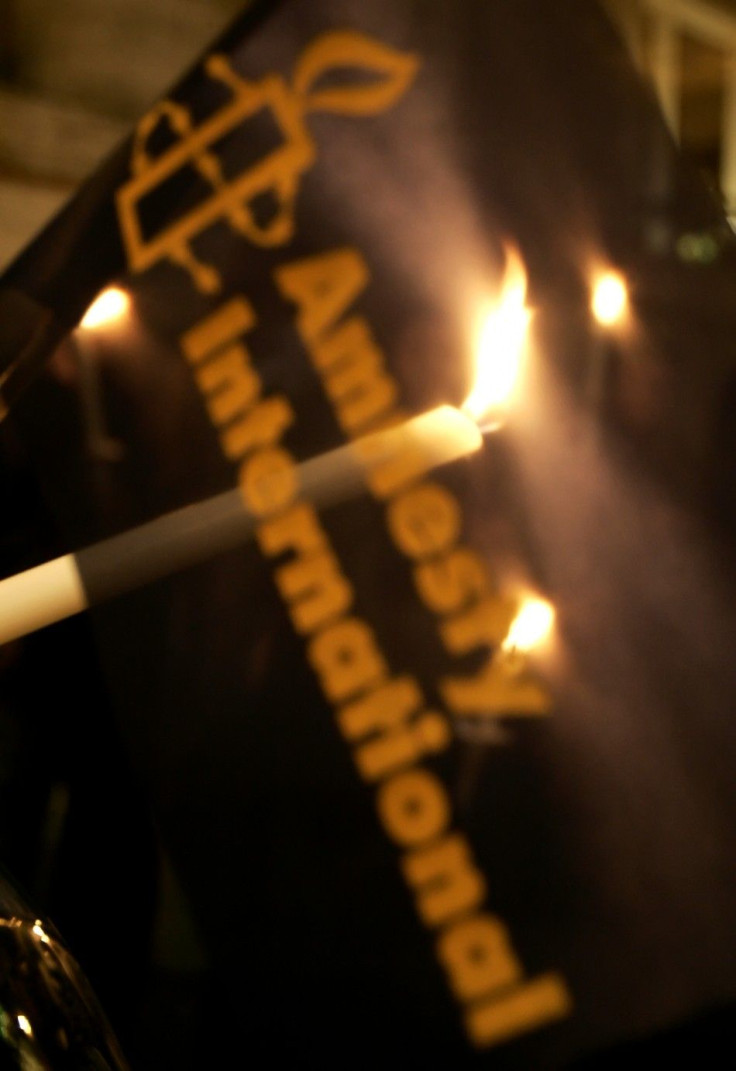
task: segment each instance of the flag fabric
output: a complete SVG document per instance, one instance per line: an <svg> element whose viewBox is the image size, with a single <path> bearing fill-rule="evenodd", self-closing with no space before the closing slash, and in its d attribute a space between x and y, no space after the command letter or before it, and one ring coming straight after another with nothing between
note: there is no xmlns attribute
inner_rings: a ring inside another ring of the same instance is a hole
<svg viewBox="0 0 736 1071"><path fill-rule="evenodd" d="M736 689L729 549L716 551L697 488L712 484L720 402L735 370L725 335L700 345L699 312L713 287L656 236L708 230L720 236L719 286L732 277L733 253L714 202L679 161L658 115L598 6L577 0L291 1L253 5L8 271L2 281L4 395L72 549L237 486L257 521L251 542L94 609L95 634L120 725L221 985L216 1032L254 1061L287 1057L297 1066L556 1066L733 1002L734 729L727 715ZM437 469L412 452L366 464L364 489L324 510L298 484L301 462L469 394L476 322L516 260L525 267L532 318L523 393L478 453ZM615 265L628 279L634 304L628 334L591 325L586 287L597 265ZM96 294L113 281L131 296L131 309L116 326L65 338ZM555 607L554 633L538 652L509 637L530 592ZM652 280L669 273L666 307Z"/></svg>

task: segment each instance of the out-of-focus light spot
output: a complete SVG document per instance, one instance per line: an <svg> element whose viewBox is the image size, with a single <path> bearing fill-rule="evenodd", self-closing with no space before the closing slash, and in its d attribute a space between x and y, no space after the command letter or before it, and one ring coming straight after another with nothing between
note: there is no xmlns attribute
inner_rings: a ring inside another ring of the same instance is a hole
<svg viewBox="0 0 736 1071"><path fill-rule="evenodd" d="M33 1030L29 1020L25 1015L19 1014L17 1017L17 1022L19 1027L24 1034L29 1037L33 1037Z"/></svg>
<svg viewBox="0 0 736 1071"><path fill-rule="evenodd" d="M705 264L713 263L718 258L719 252L719 244L714 235L706 233L686 233L679 237L676 244L676 249L679 257L684 261Z"/></svg>
<svg viewBox="0 0 736 1071"><path fill-rule="evenodd" d="M614 326L622 321L628 308L628 292L624 279L616 272L609 271L600 275L594 284L591 302L591 308L596 320L603 326Z"/></svg>
<svg viewBox="0 0 736 1071"><path fill-rule="evenodd" d="M87 330L109 325L120 320L128 312L130 305L130 297L125 291L117 287L110 287L100 293L94 302L90 305L81 321L80 326Z"/></svg>
<svg viewBox="0 0 736 1071"><path fill-rule="evenodd" d="M485 313L480 321L475 344L475 378L473 386L461 408L487 430L499 426L504 412L514 400L519 384L525 352L531 313L526 304L527 276L521 257L514 248L508 247L506 252L507 264L499 298Z"/></svg>
<svg viewBox="0 0 736 1071"><path fill-rule="evenodd" d="M528 597L522 601L519 611L512 623L502 645L503 650L510 652L517 651L528 652L542 645L551 635L555 619L555 611L551 604L545 600L537 597Z"/></svg>

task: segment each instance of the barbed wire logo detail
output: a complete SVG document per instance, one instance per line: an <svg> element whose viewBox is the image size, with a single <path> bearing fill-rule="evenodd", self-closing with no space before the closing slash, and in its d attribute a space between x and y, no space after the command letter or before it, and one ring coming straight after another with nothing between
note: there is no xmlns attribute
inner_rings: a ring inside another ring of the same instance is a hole
<svg viewBox="0 0 736 1071"><path fill-rule="evenodd" d="M191 242L212 224L222 220L255 246L265 248L285 245L294 234L296 204L302 176L317 159L317 147L306 125L306 115L317 111L356 116L374 115L389 108L405 93L418 68L418 59L357 32L344 31L322 34L306 47L296 63L291 86L277 73L252 82L234 71L225 55L214 54L204 64L207 75L223 84L232 94L228 103L202 123L196 126L186 105L163 99L141 120L134 135L131 164L132 177L117 191L117 208L130 270L140 273L165 258L187 270L196 288L204 293L217 293L223 285L217 268L198 259ZM276 147L232 177L227 176L217 146L247 121L265 112L275 124L280 140ZM206 185L208 196L184 213L145 234L140 207L186 168L193 168ZM151 151L151 141L160 124L168 124L173 143L158 155ZM269 198L275 209L267 220L259 219L254 206L261 197Z"/></svg>

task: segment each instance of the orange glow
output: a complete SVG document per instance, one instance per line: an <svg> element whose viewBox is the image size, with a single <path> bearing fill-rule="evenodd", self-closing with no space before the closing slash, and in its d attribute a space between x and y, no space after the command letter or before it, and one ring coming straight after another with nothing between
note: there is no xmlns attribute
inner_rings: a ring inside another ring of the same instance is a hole
<svg viewBox="0 0 736 1071"><path fill-rule="evenodd" d="M516 616L510 627L507 635L502 644L502 648L507 651L515 651L528 652L543 645L550 637L554 626L555 612L551 604L545 600L537 597L528 597L523 600Z"/></svg>
<svg viewBox="0 0 736 1071"><path fill-rule="evenodd" d="M614 326L622 321L626 313L628 305L628 294L625 281L621 275L612 271L608 271L601 274L594 284L591 301L591 308L596 319L602 326Z"/></svg>
<svg viewBox="0 0 736 1071"><path fill-rule="evenodd" d="M125 291L117 287L110 287L101 292L87 310L79 325L85 329L93 329L109 325L120 320L128 312L130 305L130 297Z"/></svg>
<svg viewBox="0 0 736 1071"><path fill-rule="evenodd" d="M475 342L476 362L476 376L474 384L462 408L479 423L489 429L502 424L501 416L513 401L518 389L526 348L531 312L526 306L527 276L521 257L514 247L508 246L506 250L506 268L499 297L482 318Z"/></svg>

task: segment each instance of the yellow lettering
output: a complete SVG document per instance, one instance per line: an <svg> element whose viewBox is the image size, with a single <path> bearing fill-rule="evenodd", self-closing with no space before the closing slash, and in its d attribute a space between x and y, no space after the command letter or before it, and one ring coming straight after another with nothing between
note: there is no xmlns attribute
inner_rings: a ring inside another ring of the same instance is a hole
<svg viewBox="0 0 736 1071"><path fill-rule="evenodd" d="M388 509L388 522L390 531L398 547L409 557L420 559L442 553L454 544L460 531L461 517L457 501L446 489L437 483L425 482L398 495L391 502Z"/></svg>
<svg viewBox="0 0 736 1071"><path fill-rule="evenodd" d="M466 1032L473 1043L480 1048L495 1045L569 1015L572 1009L572 999L562 978L557 973L546 973L494 999L488 1000L468 1010L465 1019Z"/></svg>
<svg viewBox="0 0 736 1071"><path fill-rule="evenodd" d="M452 917L476 907L482 900L486 892L484 879L473 863L469 846L464 837L459 834L452 834L440 842L407 855L403 861L403 869L407 882L417 890L419 913L427 924L437 926L445 924Z"/></svg>
<svg viewBox="0 0 736 1071"><path fill-rule="evenodd" d="M537 716L549 714L551 701L545 689L521 672L518 659L502 651L490 657L477 675L469 678L445 678L440 684L440 690L445 701L456 715L481 717L504 716Z"/></svg>
<svg viewBox="0 0 736 1071"><path fill-rule="evenodd" d="M297 481L296 470L292 456L286 451L278 447L267 447L251 455L241 466L239 474L239 487L247 508L259 516L265 516L282 510L293 500L297 489Z"/></svg>
<svg viewBox="0 0 736 1071"><path fill-rule="evenodd" d="M255 406L241 418L220 432L220 442L225 455L232 460L239 460L255 448L271 445L281 439L284 432L294 421L294 411L285 397L277 395L268 397Z"/></svg>
<svg viewBox="0 0 736 1071"><path fill-rule="evenodd" d="M326 371L324 382L328 394L335 404L337 417L344 429L353 435L363 432L379 417L391 408L396 399L397 387L395 380L385 372L383 355L374 340L365 321L355 316L339 326L325 339L313 348L312 354L315 364Z"/></svg>
<svg viewBox="0 0 736 1071"><path fill-rule="evenodd" d="M385 681L369 693L336 713L338 724L344 736L352 741L374 734L374 739L358 748L353 755L361 773L366 780L376 780L403 765L415 761L425 754L439 752L449 745L451 736L446 717L433 711L424 711L412 721L410 716L420 710L423 703L423 696L415 680L407 676Z"/></svg>
<svg viewBox="0 0 736 1071"><path fill-rule="evenodd" d="M414 577L418 592L427 606L437 614L449 614L457 612L467 605L470 599L479 597L489 591L490 583L485 564L479 556L467 548L458 547L442 558L421 563L415 568Z"/></svg>
<svg viewBox="0 0 736 1071"><path fill-rule="evenodd" d="M518 610L518 605L512 600L493 595L474 605L470 610L443 623L441 634L447 650L455 654L465 654L483 646L495 647L503 641Z"/></svg>
<svg viewBox="0 0 736 1071"><path fill-rule="evenodd" d="M244 297L235 297L185 333L181 340L183 350L190 363L195 364L239 335L249 331L256 322L256 315L250 303Z"/></svg>
<svg viewBox="0 0 736 1071"><path fill-rule="evenodd" d="M303 339L308 343L312 342L339 319L348 307L366 286L369 278L368 268L361 254L353 248L345 248L316 255L278 268L273 275L282 294L298 306L297 324Z"/></svg>
<svg viewBox="0 0 736 1071"><path fill-rule="evenodd" d="M349 739L354 740L372 733L394 728L422 706L423 702L422 694L414 678L404 676L400 678L393 678L385 682L365 696L338 712L337 719L343 735Z"/></svg>
<svg viewBox="0 0 736 1071"><path fill-rule="evenodd" d="M204 396L211 420L216 425L221 425L231 420L240 412L254 403L260 393L261 379L249 364L248 352L242 344L234 343L221 350L213 357L199 365L194 372L198 387Z"/></svg>
<svg viewBox="0 0 736 1071"><path fill-rule="evenodd" d="M452 737L445 713L426 709L417 681L407 676L392 679L371 627L358 617L344 617L354 597L313 506L295 499L300 483L293 455L277 444L294 420L294 410L283 395L259 400L262 384L239 337L257 322L249 301L236 296L183 335L181 342L226 457L240 463L239 484L246 507L261 519L255 533L264 555L296 555L275 571L275 582L298 631L308 635L307 658L328 701L342 706L336 714L340 730L352 745L357 770L365 781L377 783L376 809L386 833L404 852L401 862L404 879L414 894L419 917L428 926L443 927L435 949L455 995L465 1006L466 1035L477 1047L491 1046L568 1014L572 1002L562 979L553 973L523 983L521 967L500 920L477 911L487 891L467 840L459 833L447 833L451 815L450 796L441 780L415 763L448 747ZM401 425L409 416L395 405L397 387L365 320L355 317L335 327L370 277L362 255L348 247L278 268L274 276L283 296L297 305L297 323L343 428L357 439L354 445L373 495L388 502L387 522L394 544L413 561L416 590L428 608L445 617L440 633L448 653L465 657L486 646L493 651L475 676L445 678L440 684L443 700L453 714L477 717L547 713L550 702L544 690L523 676L524 661L501 648L517 608L513 602L494 595L482 559L457 543L462 521L457 501L441 484L417 481L433 466L433 458L400 432L390 447L362 433Z"/></svg>
<svg viewBox="0 0 736 1071"><path fill-rule="evenodd" d="M343 701L376 683L382 677L386 675L386 663L377 647L373 630L364 622L354 617L341 620L329 626L312 639L307 649L308 660L319 677L325 695L332 701Z"/></svg>
<svg viewBox="0 0 736 1071"><path fill-rule="evenodd" d="M412 847L435 838L447 826L449 819L449 803L447 794L441 782L426 770L415 768L398 774L382 784L378 790L377 805L379 816L389 836L403 847Z"/></svg>
<svg viewBox="0 0 736 1071"><path fill-rule="evenodd" d="M402 724L400 728L362 744L354 751L354 759L363 779L367 781L379 780L403 766L414 763L427 754L435 754L447 748L451 742L452 735L446 718L438 712L426 711L411 722Z"/></svg>
<svg viewBox="0 0 736 1071"><path fill-rule="evenodd" d="M289 550L305 556L321 548L325 543L325 536L314 508L309 503L299 502L292 506L287 512L265 522L257 527L256 537L263 552L270 557L275 557Z"/></svg>
<svg viewBox="0 0 736 1071"><path fill-rule="evenodd" d="M522 977L521 965L511 949L507 929L495 916L487 914L477 914L461 920L442 932L437 941L437 957L447 972L452 990L460 1000L466 1003L516 984Z"/></svg>
<svg viewBox="0 0 736 1071"><path fill-rule="evenodd" d="M341 573L334 555L329 551L323 550L315 554L289 563L276 571L275 580L280 592L289 605L290 614L298 632L311 633L346 610L352 602L352 588Z"/></svg>
<svg viewBox="0 0 736 1071"><path fill-rule="evenodd" d="M295 414L283 395L259 400L262 383L239 336L254 327L256 316L248 300L238 296L214 311L182 336L181 342L226 458L240 463L239 485L246 507L259 518L255 533L263 553L274 558L290 552L296 557L277 568L274 580L298 631L308 635L306 654L328 702L341 705L336 718L364 781L377 783L376 810L387 835L403 850L402 873L415 898L419 917L428 926L443 927L435 949L455 995L464 1005L467 1037L479 1047L495 1044L567 1014L572 1002L562 979L552 973L522 984L522 972L502 923L491 915L476 913L487 889L468 842L460 833L447 834L452 805L443 781L415 763L448 747L452 738L446 714L426 709L420 687L412 677L389 678L388 666L368 623L356 617L344 617L354 597L313 505L296 499L300 479L293 456L278 444ZM277 268L274 278L284 297L296 304L298 327L342 425L355 438L354 448L375 498L388 500L388 529L397 548L413 561L416 590L428 608L445 618L440 633L448 653L465 657L484 647L495 651L474 676L445 678L440 684L443 700L453 714L478 717L547 713L550 702L544 690L522 676L524 661L500 647L518 607L493 593L482 559L456 542L462 523L458 502L441 484L417 481L434 465L434 458L399 430L392 440L363 432L394 428L410 418L395 403L397 388L367 323L357 316L335 326L370 279L361 253L346 247Z"/></svg>

